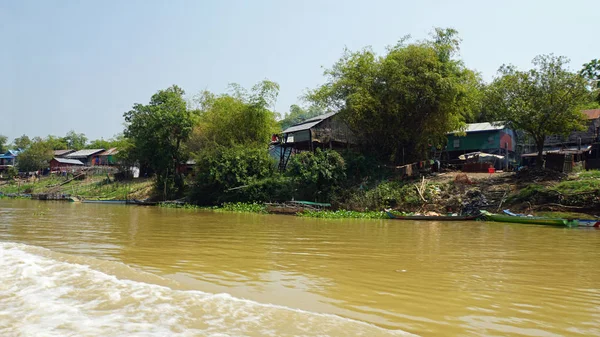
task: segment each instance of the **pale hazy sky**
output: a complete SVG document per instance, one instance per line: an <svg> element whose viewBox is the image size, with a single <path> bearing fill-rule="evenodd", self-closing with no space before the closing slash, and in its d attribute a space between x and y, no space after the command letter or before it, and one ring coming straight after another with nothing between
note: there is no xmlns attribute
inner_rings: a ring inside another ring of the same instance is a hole
<svg viewBox="0 0 600 337"><path fill-rule="evenodd" d="M324 81L322 66L329 67L340 57L345 46L354 50L370 45L379 52L405 35L423 39L435 27L452 27L458 30L462 39L461 55L468 66L481 72L486 81L491 80L501 64L510 63L526 69L537 54L553 53L570 57L573 70L593 58L600 58L600 0L440 1L355 1L262 0L246 1L150 1L0 0L0 132L11 139L22 134L31 136L63 135L71 129L84 133L90 138L109 138L123 129L122 114L135 103L147 103L152 94L173 84L181 86L189 96L206 89L216 92L225 92L228 83L235 82L248 87L265 78L278 82L282 86L276 107L278 112L285 112L307 88L313 88Z"/></svg>

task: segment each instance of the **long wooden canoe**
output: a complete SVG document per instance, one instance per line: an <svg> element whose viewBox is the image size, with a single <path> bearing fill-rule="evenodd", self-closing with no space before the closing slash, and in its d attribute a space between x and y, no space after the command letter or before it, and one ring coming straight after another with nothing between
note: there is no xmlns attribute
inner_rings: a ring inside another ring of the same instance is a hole
<svg viewBox="0 0 600 337"><path fill-rule="evenodd" d="M390 219L399 220L407 220L430 221L470 221L475 220L482 215L468 216L427 216L423 215L403 216L396 216L390 212L386 211L386 213Z"/></svg>
<svg viewBox="0 0 600 337"><path fill-rule="evenodd" d="M511 223L531 224L552 226L573 227L578 226L577 220L570 220L558 218L554 218L527 216L516 216L497 214L492 213L482 210L481 212L483 215L484 219L491 221Z"/></svg>
<svg viewBox="0 0 600 337"><path fill-rule="evenodd" d="M569 219L569 220L577 222L577 226L582 227L591 227L600 228L600 219ZM514 213L509 210L503 210L503 213L510 216L525 217L532 217L528 215Z"/></svg>

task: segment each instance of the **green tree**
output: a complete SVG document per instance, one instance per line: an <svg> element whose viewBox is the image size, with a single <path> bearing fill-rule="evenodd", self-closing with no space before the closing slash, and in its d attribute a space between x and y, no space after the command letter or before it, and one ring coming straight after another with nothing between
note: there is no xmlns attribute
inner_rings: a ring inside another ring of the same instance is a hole
<svg viewBox="0 0 600 337"><path fill-rule="evenodd" d="M590 88L594 93L595 99L597 103L600 103L600 59L594 59L589 62L583 65L583 69L579 73L590 82Z"/></svg>
<svg viewBox="0 0 600 337"><path fill-rule="evenodd" d="M30 138L27 135L23 134L22 136L18 137L13 140L13 148L18 149L24 150L28 148L30 146L31 142Z"/></svg>
<svg viewBox="0 0 600 337"><path fill-rule="evenodd" d="M125 144L127 141L123 134L120 133L108 139L103 138L90 141L86 146L87 149L101 149L99 148L105 149L116 148L118 149L126 146Z"/></svg>
<svg viewBox="0 0 600 337"><path fill-rule="evenodd" d="M7 149L6 145L8 138L6 136L2 135L0 135L0 154L1 154L5 153Z"/></svg>
<svg viewBox="0 0 600 337"><path fill-rule="evenodd" d="M269 109L274 103L278 94L279 87L277 83L265 80L252 87L249 92L235 84L230 86L231 92L227 94L217 95L204 91L196 100L199 110L199 118L187 147L193 153L197 163L195 184L191 192L192 200L202 204L208 204L234 200L230 198L243 198L236 201L246 201L251 196L226 192L231 188L252 184L273 174L275 165L269 156L267 146L271 135L279 130L273 111Z"/></svg>
<svg viewBox="0 0 600 337"><path fill-rule="evenodd" d="M175 197L181 193L184 187L183 178L177 171L178 166L187 160L186 153L183 149L183 145L189 137L194 123L193 113L187 109L186 102L183 97L185 91L175 85L160 91L152 96L148 105L134 104L132 109L124 114L126 125L124 135L130 142L128 158L137 161L144 168L148 168L157 175L156 184L158 190L164 193L165 198Z"/></svg>
<svg viewBox="0 0 600 337"><path fill-rule="evenodd" d="M17 158L17 166L20 171L24 172L28 172L40 170L49 167L49 161L53 158L52 148L48 142L38 137L35 137L28 148L19 154Z"/></svg>
<svg viewBox="0 0 600 337"><path fill-rule="evenodd" d="M68 144L64 138L58 137L52 135L48 135L45 139L45 142L48 143L49 147L53 150L64 150L68 148Z"/></svg>
<svg viewBox="0 0 600 337"><path fill-rule="evenodd" d="M499 77L492 82L487 91L487 105L493 109L496 119L507 121L515 129L524 131L534 140L538 151L536 165L540 168L543 164L543 148L546 137L552 135L566 135L575 130L582 128L584 120L579 108L586 103L589 96L589 92L586 87L586 81L580 76L567 69L568 59L551 55L542 55L536 57L533 61L534 68L527 71L521 71L512 66L502 66L499 70Z"/></svg>
<svg viewBox="0 0 600 337"><path fill-rule="evenodd" d="M389 47L385 55L377 56L369 47L357 52L346 51L342 58L330 69L326 70L327 82L309 94L308 98L337 112L354 132L367 152L377 154L379 158L396 163L418 160L426 156L432 145L443 144L446 138L446 133L460 128L479 106L479 90L481 81L478 75L464 66L462 61L456 59L460 41L454 29L436 29L431 39L407 44L408 38L402 39L397 45Z"/></svg>
<svg viewBox="0 0 600 337"><path fill-rule="evenodd" d="M266 147L272 134L279 130L275 117L275 113L268 108L274 104L278 94L279 85L271 81L265 80L252 87L250 94L236 84L229 85L233 92L229 94L218 95L208 92L204 92L196 99L200 112L199 123L195 126L194 134L190 142L190 148L196 152L206 147L211 147L215 145L232 146L240 143L250 147L257 146Z"/></svg>
<svg viewBox="0 0 600 337"><path fill-rule="evenodd" d="M67 144L69 149L80 150L84 148L85 148L88 138L82 133L77 134L74 130L70 130L63 139L63 141Z"/></svg>
<svg viewBox="0 0 600 337"><path fill-rule="evenodd" d="M282 131L288 128L291 126L316 116L320 115L324 113L320 107L313 105L306 109L294 104L290 106L290 110L279 123L280 123Z"/></svg>

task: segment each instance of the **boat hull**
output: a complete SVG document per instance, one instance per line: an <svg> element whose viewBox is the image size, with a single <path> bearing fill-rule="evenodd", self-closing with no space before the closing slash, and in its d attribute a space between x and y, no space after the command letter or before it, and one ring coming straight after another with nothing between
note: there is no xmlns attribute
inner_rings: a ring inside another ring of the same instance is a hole
<svg viewBox="0 0 600 337"><path fill-rule="evenodd" d="M555 218L533 217L529 217L515 216L496 214L490 213L486 211L481 211L485 219L490 221L510 223L531 224L564 227L573 227L578 225L577 220L571 220Z"/></svg>
<svg viewBox="0 0 600 337"><path fill-rule="evenodd" d="M399 220L427 221L471 221L475 220L480 217L480 215L472 216L395 216L390 212L386 212L390 219Z"/></svg>

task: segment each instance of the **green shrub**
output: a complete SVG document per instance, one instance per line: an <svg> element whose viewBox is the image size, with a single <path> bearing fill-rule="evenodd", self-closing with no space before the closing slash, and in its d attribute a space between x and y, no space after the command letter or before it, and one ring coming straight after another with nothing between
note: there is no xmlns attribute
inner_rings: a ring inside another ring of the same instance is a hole
<svg viewBox="0 0 600 337"><path fill-rule="evenodd" d="M250 148L242 146L236 146L230 147L218 146L213 149L200 152L196 159L196 180L190 191L190 199L194 202L203 205L214 205L230 201L244 201L237 200L243 193L235 190L246 188L259 181L273 176L275 168L274 160L269 155L266 149L260 148ZM253 197L245 197L253 200Z"/></svg>
<svg viewBox="0 0 600 337"><path fill-rule="evenodd" d="M318 149L313 152L303 152L292 157L288 166L287 175L292 178L294 182L298 187L298 198L325 202L329 201L335 191L339 189L346 179L344 158L337 152L332 150L324 150Z"/></svg>
<svg viewBox="0 0 600 337"><path fill-rule="evenodd" d="M226 211L230 212L249 213L256 213L265 214L267 213L265 204L259 203L247 203L238 202L234 203L224 203L221 208L217 208L216 211Z"/></svg>

